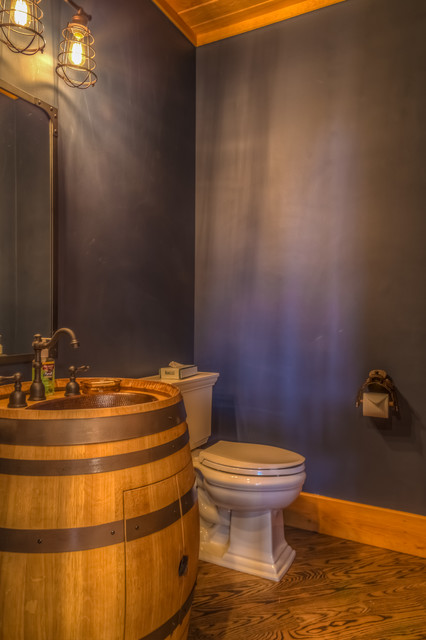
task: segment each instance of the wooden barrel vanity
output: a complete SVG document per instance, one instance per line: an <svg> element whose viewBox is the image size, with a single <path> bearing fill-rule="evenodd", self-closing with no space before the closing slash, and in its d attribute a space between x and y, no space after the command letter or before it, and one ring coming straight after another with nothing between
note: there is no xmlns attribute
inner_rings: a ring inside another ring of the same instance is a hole
<svg viewBox="0 0 426 640"><path fill-rule="evenodd" d="M183 640L187 637L189 616L197 569L199 534L198 509L183 401L177 388L164 383L122 378L119 396L100 405L98 396L63 397L66 380L57 381L55 394L45 402L31 403L25 409L8 409L7 405L12 386L0 388L0 640Z"/></svg>

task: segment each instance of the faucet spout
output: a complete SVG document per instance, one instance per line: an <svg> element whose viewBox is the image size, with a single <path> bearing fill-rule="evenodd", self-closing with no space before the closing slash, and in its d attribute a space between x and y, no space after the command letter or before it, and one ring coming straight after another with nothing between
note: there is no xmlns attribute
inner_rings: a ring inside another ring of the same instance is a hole
<svg viewBox="0 0 426 640"><path fill-rule="evenodd" d="M43 344L42 349L49 349L54 346L55 346L59 339L59 337L63 334L67 335L71 338L70 343L73 348L79 348L79 343L74 333L71 329L67 328L59 328L53 335L50 339L45 340L41 340ZM38 336L40 334L35 334ZM36 338L36 336L33 337Z"/></svg>
<svg viewBox="0 0 426 640"><path fill-rule="evenodd" d="M61 335L69 335L72 348L79 348L79 343L74 332L68 328L60 328L55 332L51 338L46 339L42 338L41 334L35 334L32 345L34 352L34 358L33 362L34 372L34 376L32 384L30 388L29 400L35 401L42 400L46 400L45 391L43 383L41 379L41 369L42 365L41 358L41 354L42 350L49 349L56 345Z"/></svg>

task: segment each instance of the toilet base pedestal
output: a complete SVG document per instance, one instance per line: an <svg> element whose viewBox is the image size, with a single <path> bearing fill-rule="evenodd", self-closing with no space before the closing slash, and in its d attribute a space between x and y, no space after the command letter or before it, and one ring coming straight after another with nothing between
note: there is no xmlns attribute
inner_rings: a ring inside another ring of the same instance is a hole
<svg viewBox="0 0 426 640"><path fill-rule="evenodd" d="M217 555L210 553L206 550L200 549L200 560L235 570L241 572L249 574L279 582L288 570L294 560L295 552L288 544L277 562L273 565L257 561L241 556L226 553L222 556Z"/></svg>
<svg viewBox="0 0 426 640"><path fill-rule="evenodd" d="M205 534L201 536L200 552L199 556L201 560L274 581L280 581L291 565L295 556L295 552L285 540L284 531L283 515L281 509L265 512L231 512L231 521L229 531L229 537L227 542L222 526L220 541L217 537L217 531L213 528L207 528L201 527Z"/></svg>

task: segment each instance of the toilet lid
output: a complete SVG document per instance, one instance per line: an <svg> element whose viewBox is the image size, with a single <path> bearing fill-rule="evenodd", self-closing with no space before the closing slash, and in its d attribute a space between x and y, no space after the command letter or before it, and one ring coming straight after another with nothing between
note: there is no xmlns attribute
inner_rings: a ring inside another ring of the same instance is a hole
<svg viewBox="0 0 426 640"><path fill-rule="evenodd" d="M274 446L237 442L219 441L205 449L200 450L198 461L203 465L230 473L236 473L242 475L289 475L303 471L305 458L297 453Z"/></svg>

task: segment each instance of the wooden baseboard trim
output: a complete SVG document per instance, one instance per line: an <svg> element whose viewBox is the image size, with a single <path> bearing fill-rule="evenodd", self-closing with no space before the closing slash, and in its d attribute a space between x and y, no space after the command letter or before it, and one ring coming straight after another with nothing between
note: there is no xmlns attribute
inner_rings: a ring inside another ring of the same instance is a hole
<svg viewBox="0 0 426 640"><path fill-rule="evenodd" d="M285 523L292 526L391 550L416 556L426 558L426 517L419 515L356 503L302 492L297 500L284 511Z"/></svg>

